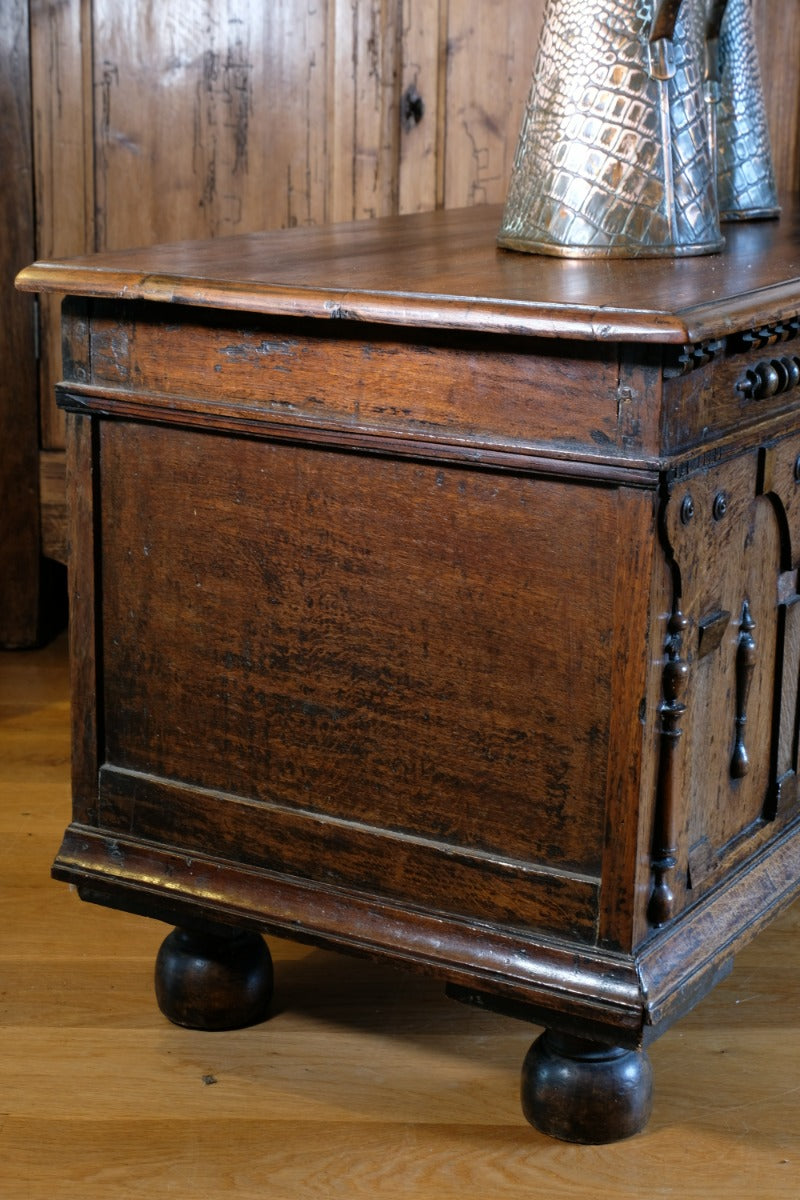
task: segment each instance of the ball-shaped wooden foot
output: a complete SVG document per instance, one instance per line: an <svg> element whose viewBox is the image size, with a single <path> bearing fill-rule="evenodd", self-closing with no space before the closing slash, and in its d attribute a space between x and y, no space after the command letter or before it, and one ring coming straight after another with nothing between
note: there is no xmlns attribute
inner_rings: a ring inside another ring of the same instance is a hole
<svg viewBox="0 0 800 1200"><path fill-rule="evenodd" d="M543 1133L568 1142L587 1144L603 1144L627 1138L641 1131L648 1122L652 1105L652 1070L647 1054L546 1031L530 1048L523 1066L521 1095L523 1111L528 1121Z"/></svg>
<svg viewBox="0 0 800 1200"><path fill-rule="evenodd" d="M164 941L157 956L155 976L156 996L160 1010L173 1023L190 1028L214 1031L237 1029L261 1022L268 1016L273 987L273 971L271 957L263 938L251 931L219 935L176 928Z"/></svg>

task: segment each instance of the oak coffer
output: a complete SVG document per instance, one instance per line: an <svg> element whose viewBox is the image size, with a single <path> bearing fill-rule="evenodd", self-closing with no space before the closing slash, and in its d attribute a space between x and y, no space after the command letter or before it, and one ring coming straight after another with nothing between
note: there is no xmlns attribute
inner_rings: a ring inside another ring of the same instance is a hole
<svg viewBox="0 0 800 1200"><path fill-rule="evenodd" d="M74 814L53 870L86 898L174 923L157 960L157 998L170 1019L203 1029L242 1026L267 1015L272 971L263 931L397 961L440 977L454 996L545 1025L523 1066L523 1109L536 1126L571 1141L612 1141L645 1124L652 1090L646 1046L725 974L734 953L800 889L798 762L800 647L800 241L796 219L730 227L722 255L667 261L576 261L531 257L496 248L499 209L480 208L139 250L33 265L18 280L26 290L65 292L63 408L68 412Z"/></svg>

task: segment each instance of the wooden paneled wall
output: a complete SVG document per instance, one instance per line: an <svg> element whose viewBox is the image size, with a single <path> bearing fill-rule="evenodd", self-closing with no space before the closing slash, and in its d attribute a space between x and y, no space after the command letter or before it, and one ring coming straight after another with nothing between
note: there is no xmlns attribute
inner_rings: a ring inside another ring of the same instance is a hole
<svg viewBox="0 0 800 1200"><path fill-rule="evenodd" d="M8 0L2 9L23 22L30 7L30 60L35 178L35 254L42 258L124 246L503 200L543 17L544 0L243 0ZM794 189L799 181L797 116L800 105L800 7L795 0L753 0L761 46L762 69L780 186ZM51 397L60 369L58 305L44 298L41 312L39 410L43 550L63 559L63 421ZM0 643L5 602L0 594ZM15 87L28 87L17 73Z"/></svg>
<svg viewBox="0 0 800 1200"><path fill-rule="evenodd" d="M30 72L27 11L26 0L0 0L0 203L0 278L3 290L0 326L0 629L7 646L29 645L37 633L40 597L38 483L38 450L34 340L34 310L30 297L13 292L14 276L34 252L33 186L31 152Z"/></svg>
<svg viewBox="0 0 800 1200"><path fill-rule="evenodd" d="M794 0L752 0L758 38L762 80L770 127L773 155L779 188L783 193L796 192L800 185L800 5Z"/></svg>

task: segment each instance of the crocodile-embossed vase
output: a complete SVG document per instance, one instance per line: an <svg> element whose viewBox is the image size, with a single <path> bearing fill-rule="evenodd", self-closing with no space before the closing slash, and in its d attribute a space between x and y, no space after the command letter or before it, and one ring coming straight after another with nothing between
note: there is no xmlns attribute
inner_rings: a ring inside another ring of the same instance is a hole
<svg viewBox="0 0 800 1200"><path fill-rule="evenodd" d="M547 0L544 27L518 144L498 242L502 247L525 251L575 257L646 257L710 253L722 248L704 89L706 0Z"/></svg>
<svg viewBox="0 0 800 1200"><path fill-rule="evenodd" d="M725 221L777 217L780 213L760 72L751 0L727 0L727 4L711 0L711 27L721 20L718 41L712 37L708 51L718 59L710 64L710 75L715 79L716 95L716 134L712 136L716 143L718 200L721 219Z"/></svg>

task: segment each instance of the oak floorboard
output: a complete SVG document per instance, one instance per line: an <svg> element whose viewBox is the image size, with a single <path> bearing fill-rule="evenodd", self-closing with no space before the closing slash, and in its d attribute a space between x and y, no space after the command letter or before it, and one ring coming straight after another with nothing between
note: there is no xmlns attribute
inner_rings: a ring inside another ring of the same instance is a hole
<svg viewBox="0 0 800 1200"><path fill-rule="evenodd" d="M731 977L651 1048L656 1082L654 1114L646 1133L626 1143L589 1149L549 1141L525 1125L517 1100L519 1065L535 1029L447 1001L436 980L270 938L277 976L274 1016L253 1030L213 1035L180 1030L160 1017L152 993L153 959L165 929L156 922L82 904L68 888L49 879L49 867L69 813L67 650L63 639L41 652L0 655L0 1196L15 1200L195 1200L462 1200L466 1194L497 1200L546 1197L550 1200L797 1200L800 1190L799 905L788 911L739 956Z"/></svg>

